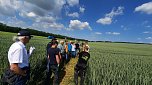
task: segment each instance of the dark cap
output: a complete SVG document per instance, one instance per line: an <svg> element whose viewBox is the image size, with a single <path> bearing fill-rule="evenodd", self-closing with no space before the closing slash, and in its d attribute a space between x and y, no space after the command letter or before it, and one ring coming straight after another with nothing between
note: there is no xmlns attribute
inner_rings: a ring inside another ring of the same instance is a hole
<svg viewBox="0 0 152 85"><path fill-rule="evenodd" d="M19 31L20 32L16 35L19 36L27 36L34 37L32 36L31 36L30 32L25 30L23 30Z"/></svg>

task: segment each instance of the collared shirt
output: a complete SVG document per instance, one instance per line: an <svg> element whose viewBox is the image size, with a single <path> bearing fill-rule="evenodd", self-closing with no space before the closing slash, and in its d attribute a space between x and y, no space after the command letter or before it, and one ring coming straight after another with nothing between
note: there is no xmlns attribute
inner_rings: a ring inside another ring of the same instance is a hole
<svg viewBox="0 0 152 85"><path fill-rule="evenodd" d="M29 66L29 60L28 62L29 56L27 53L27 51L25 45L21 42L20 41L18 42L13 43L9 49L8 54L8 58L10 65L13 63L18 63L19 67L22 68L28 66Z"/></svg>
<svg viewBox="0 0 152 85"><path fill-rule="evenodd" d="M71 51L75 51L75 44L72 44L72 48Z"/></svg>
<svg viewBox="0 0 152 85"><path fill-rule="evenodd" d="M61 53L64 53L64 46L61 44L59 44L58 47L59 48Z"/></svg>

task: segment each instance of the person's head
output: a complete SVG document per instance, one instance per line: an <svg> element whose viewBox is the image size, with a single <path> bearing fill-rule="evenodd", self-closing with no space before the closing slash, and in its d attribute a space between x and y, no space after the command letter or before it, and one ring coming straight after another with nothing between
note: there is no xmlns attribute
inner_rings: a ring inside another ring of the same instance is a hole
<svg viewBox="0 0 152 85"><path fill-rule="evenodd" d="M52 38L51 42L56 41L58 40L56 38Z"/></svg>
<svg viewBox="0 0 152 85"><path fill-rule="evenodd" d="M85 43L86 44L88 44L87 40Z"/></svg>
<svg viewBox="0 0 152 85"><path fill-rule="evenodd" d="M60 44L62 44L63 46L64 42L63 39L62 41L61 39Z"/></svg>
<svg viewBox="0 0 152 85"><path fill-rule="evenodd" d="M71 42L71 44L76 44L73 42Z"/></svg>
<svg viewBox="0 0 152 85"><path fill-rule="evenodd" d="M84 42L82 42L81 44L83 47L84 43Z"/></svg>
<svg viewBox="0 0 152 85"><path fill-rule="evenodd" d="M51 43L53 48L56 48L58 46L58 42L56 41L52 41Z"/></svg>
<svg viewBox="0 0 152 85"><path fill-rule="evenodd" d="M18 35L17 33L16 41L20 41L24 43L24 44L28 43L31 38L32 37L34 36L31 36L30 32L29 32L25 30L20 30L22 31L19 31Z"/></svg>
<svg viewBox="0 0 152 85"><path fill-rule="evenodd" d="M84 51L87 52L88 52L89 48L88 46L84 46Z"/></svg>

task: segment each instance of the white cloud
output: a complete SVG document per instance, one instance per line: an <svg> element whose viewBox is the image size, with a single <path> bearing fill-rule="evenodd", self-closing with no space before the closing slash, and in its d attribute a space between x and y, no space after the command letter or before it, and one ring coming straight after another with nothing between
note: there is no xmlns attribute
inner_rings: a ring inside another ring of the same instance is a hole
<svg viewBox="0 0 152 85"><path fill-rule="evenodd" d="M60 30L65 28L63 24L57 23L50 23L52 24L45 22L40 22L36 23L33 23L31 27L35 29L43 30L47 30L48 32L49 29L56 30Z"/></svg>
<svg viewBox="0 0 152 85"><path fill-rule="evenodd" d="M68 14L67 15L71 17L77 17L78 18L79 17L79 13L75 12L74 13Z"/></svg>
<svg viewBox="0 0 152 85"><path fill-rule="evenodd" d="M151 27L152 26L148 25L144 27L151 28Z"/></svg>
<svg viewBox="0 0 152 85"><path fill-rule="evenodd" d="M79 0L67 0L67 2L70 6L74 6L79 4Z"/></svg>
<svg viewBox="0 0 152 85"><path fill-rule="evenodd" d="M8 25L9 26L17 27L28 28L29 27L26 23L21 20L20 20L15 17L8 17L10 18L6 18L5 21L2 21L3 23ZM14 24L14 22L15 22L15 23Z"/></svg>
<svg viewBox="0 0 152 85"><path fill-rule="evenodd" d="M70 20L70 22L68 30L71 30L78 29L82 30L86 28L87 29L92 30L91 27L90 27L88 22L82 22L78 20Z"/></svg>
<svg viewBox="0 0 152 85"><path fill-rule="evenodd" d="M121 28L124 28L124 25L121 25Z"/></svg>
<svg viewBox="0 0 152 85"><path fill-rule="evenodd" d="M0 0L0 14L7 16L13 16L14 17L16 12L18 8L19 1L14 0L16 1L6 0Z"/></svg>
<svg viewBox="0 0 152 85"><path fill-rule="evenodd" d="M35 17L35 15L40 16L45 16L47 15L56 16L60 15L61 11L63 8L63 7L66 3L66 1L64 0L48 0L44 1L40 0L36 1L38 0L23 0L25 1L21 0L0 0L0 12L1 10L0 14L2 14L6 16L6 15L10 16L14 16L16 12L18 13L19 11L19 14L26 15L27 18L27 16L31 17L31 14L34 14ZM25 13L27 14L24 14Z"/></svg>
<svg viewBox="0 0 152 85"><path fill-rule="evenodd" d="M135 12L143 12L147 14L152 14L152 2L147 2L149 3L142 4L142 5L135 8Z"/></svg>
<svg viewBox="0 0 152 85"><path fill-rule="evenodd" d="M108 17L104 17L106 18L102 18L98 20L97 19L97 23L100 23L104 25L109 24L113 23L112 22L112 18Z"/></svg>
<svg viewBox="0 0 152 85"><path fill-rule="evenodd" d="M142 33L146 34L152 34L152 32L146 31Z"/></svg>
<svg viewBox="0 0 152 85"><path fill-rule="evenodd" d="M146 31L144 32L142 32L146 34L150 32Z"/></svg>
<svg viewBox="0 0 152 85"><path fill-rule="evenodd" d="M56 22L56 18L55 18L51 16L47 16L43 17L38 17L36 18L36 22L45 22L52 23Z"/></svg>
<svg viewBox="0 0 152 85"><path fill-rule="evenodd" d="M120 35L120 33L116 32L106 32L106 34L113 35Z"/></svg>
<svg viewBox="0 0 152 85"><path fill-rule="evenodd" d="M31 17L35 17L37 15L33 12L31 12L26 14L28 15L26 16Z"/></svg>
<svg viewBox="0 0 152 85"><path fill-rule="evenodd" d="M120 15L124 14L123 13L124 7L120 7L122 6L118 7L115 11L114 7L111 12L107 14L106 13L104 18L101 18L99 19L95 22L105 25L107 24L107 25L112 23L114 17Z"/></svg>
<svg viewBox="0 0 152 85"><path fill-rule="evenodd" d="M99 35L103 34L100 32L95 32L95 34Z"/></svg>
<svg viewBox="0 0 152 85"><path fill-rule="evenodd" d="M79 9L81 13L84 13L85 9L86 8L80 7Z"/></svg>
<svg viewBox="0 0 152 85"><path fill-rule="evenodd" d="M144 38L148 40L152 40L152 37L146 37L148 38Z"/></svg>
<svg viewBox="0 0 152 85"><path fill-rule="evenodd" d="M58 29L63 29L65 28L63 24L59 23L57 23L57 20L60 19L60 15L61 11L62 10L64 5L66 4L66 0L48 0L44 1L40 0L36 1L38 0L0 0L0 16L7 18L7 19L0 18L0 20L4 22L6 24L10 26L27 27L38 29L41 30L39 29L43 30L45 28L55 29L60 30ZM18 15L16 18L16 14L18 13L19 17L23 17L22 18L18 18ZM14 19L13 17L15 17L15 21ZM26 21L24 20L28 20L28 22ZM28 24L29 23L31 24Z"/></svg>
<svg viewBox="0 0 152 85"><path fill-rule="evenodd" d="M45 13L51 14L55 16L60 14L61 10L62 9L64 4L66 4L66 1L64 0L45 0L47 1L39 0L26 0L25 2L29 3L33 6L36 6L34 7L36 8L33 7L32 10L33 11L37 12L37 14L42 13L40 14ZM44 11L46 12L39 11L40 9Z"/></svg>
<svg viewBox="0 0 152 85"><path fill-rule="evenodd" d="M112 17L123 14L124 7L120 7L122 6L118 7L115 11L115 8L113 8L111 12L105 15L108 17Z"/></svg>

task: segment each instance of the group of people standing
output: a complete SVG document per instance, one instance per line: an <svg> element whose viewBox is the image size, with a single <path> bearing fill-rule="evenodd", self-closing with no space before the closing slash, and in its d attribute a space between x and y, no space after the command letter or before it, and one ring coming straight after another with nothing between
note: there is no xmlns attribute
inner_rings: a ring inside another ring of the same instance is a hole
<svg viewBox="0 0 152 85"><path fill-rule="evenodd" d="M74 58L79 55L80 51L82 51L86 48L83 47L87 47L88 49L87 51L89 51L89 47L86 43L79 44L77 41L76 43L71 41L69 43L66 39L65 41L63 40L58 41L56 38L54 38L51 40L52 41L48 43L47 46L46 51L47 49L47 60L48 58L47 62L48 60L47 69L47 74L46 85L50 85L48 83L50 82L48 82L50 79L50 77L53 71L54 75L54 79L53 84L55 85L59 85L59 75L60 77L59 73L61 69L62 70L63 69L65 64L69 62L68 61L71 59L69 58Z"/></svg>
<svg viewBox="0 0 152 85"><path fill-rule="evenodd" d="M79 42L75 42L77 43L70 41L69 43L66 39L65 41L61 40L59 41L55 38L53 38L47 45L46 50L47 64L47 68L45 85L50 85L49 81L52 74L53 72L54 76L53 85L59 85L59 71L63 69L65 64L71 59L69 58L75 58L76 56L80 56L79 57L77 64L75 66L74 71L75 69L74 77L76 85L78 84L78 74L81 73L79 74L85 74L85 70L86 66L85 66L89 58L90 58L89 49L90 48L87 43L85 43L79 44ZM8 52L8 58L10 66L4 73L3 78L2 76L2 81L4 85L26 85L26 83L30 76L30 71L29 58L35 48L36 47L30 47L30 48L28 51L26 48L26 44L29 43L30 39L34 36L31 36L30 32L29 32L25 30L21 30L17 35L16 42L11 45ZM84 79L84 75L83 75L81 79L82 83ZM82 57L87 57L85 56L89 57L86 59ZM85 69L82 69L83 68Z"/></svg>

